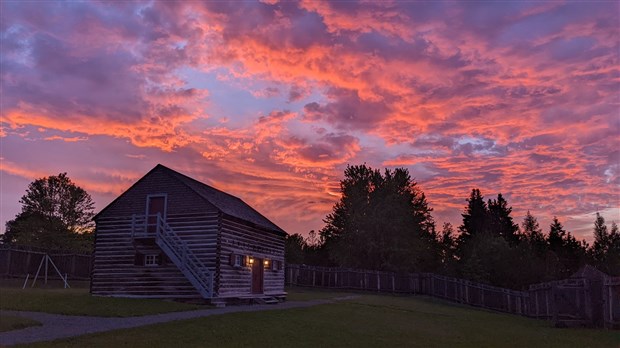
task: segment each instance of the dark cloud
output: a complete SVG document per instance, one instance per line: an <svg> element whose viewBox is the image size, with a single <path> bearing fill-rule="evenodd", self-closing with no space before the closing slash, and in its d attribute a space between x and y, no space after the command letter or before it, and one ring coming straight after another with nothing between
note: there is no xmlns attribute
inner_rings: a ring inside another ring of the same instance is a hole
<svg viewBox="0 0 620 348"><path fill-rule="evenodd" d="M340 128L347 129L370 129L389 117L390 109L386 102L375 102L362 100L355 91L340 89L331 89L328 94L333 101L323 105L313 102L305 105L304 110L303 119L309 121L324 120Z"/></svg>

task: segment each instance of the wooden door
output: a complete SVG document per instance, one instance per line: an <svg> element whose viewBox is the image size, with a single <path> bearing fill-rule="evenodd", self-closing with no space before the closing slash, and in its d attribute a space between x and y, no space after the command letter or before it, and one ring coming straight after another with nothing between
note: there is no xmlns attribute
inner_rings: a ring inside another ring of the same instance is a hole
<svg viewBox="0 0 620 348"><path fill-rule="evenodd" d="M263 294L263 281L264 269L263 260L258 258L254 258L254 262L252 265L252 294Z"/></svg>
<svg viewBox="0 0 620 348"><path fill-rule="evenodd" d="M147 233L155 233L157 226L157 214L159 213L165 221L166 205L166 196L152 196L147 198Z"/></svg>

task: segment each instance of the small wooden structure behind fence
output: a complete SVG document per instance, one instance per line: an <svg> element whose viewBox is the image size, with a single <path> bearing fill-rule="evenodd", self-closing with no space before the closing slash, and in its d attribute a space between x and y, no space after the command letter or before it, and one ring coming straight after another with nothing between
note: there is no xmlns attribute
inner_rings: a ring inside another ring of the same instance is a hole
<svg viewBox="0 0 620 348"><path fill-rule="evenodd" d="M585 278L575 278L559 281L532 285L528 291L520 291L496 287L466 280L429 273L402 273L310 266L290 264L286 266L286 284L290 285L406 294L421 294L469 305L508 313L544 319L553 320L556 325L570 325L604 326L610 328L620 327L620 277L607 277L601 292L605 295L601 302L597 302L595 284ZM600 317L601 323L597 319L599 310L605 315Z"/></svg>
<svg viewBox="0 0 620 348"><path fill-rule="evenodd" d="M18 248L0 247L0 277L21 277L28 274L33 275L36 273L41 261L47 253L61 272L67 275L69 279L78 279L82 280L90 279L91 265L91 255L69 254L58 252L47 252L17 249ZM49 274L52 278L56 276L55 272Z"/></svg>

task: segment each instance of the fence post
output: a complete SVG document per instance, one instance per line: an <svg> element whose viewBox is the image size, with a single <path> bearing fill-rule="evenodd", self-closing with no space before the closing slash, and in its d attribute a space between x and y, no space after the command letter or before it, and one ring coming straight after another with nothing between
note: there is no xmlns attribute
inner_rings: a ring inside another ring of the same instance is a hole
<svg viewBox="0 0 620 348"><path fill-rule="evenodd" d="M613 301L613 296L611 296L611 278L607 278L609 284L607 284L607 289L609 289L607 293L609 294L609 304L609 327L612 327L614 322L614 317L613 308L614 310Z"/></svg>
<svg viewBox="0 0 620 348"><path fill-rule="evenodd" d="M29 273L30 269L31 255L33 255L29 252L27 253L26 262L26 266L25 268L27 273Z"/></svg>
<svg viewBox="0 0 620 348"><path fill-rule="evenodd" d="M549 291L545 291L545 302L546 316L548 319L550 315L549 310Z"/></svg>
<svg viewBox="0 0 620 348"><path fill-rule="evenodd" d="M317 271L313 270L313 278L312 285L315 286L316 274L316 272Z"/></svg>
<svg viewBox="0 0 620 348"><path fill-rule="evenodd" d="M380 292L380 276L379 272L376 273L377 283L377 291Z"/></svg>
<svg viewBox="0 0 620 348"><path fill-rule="evenodd" d="M556 302L557 300L557 288L555 284L553 285L552 286L551 291L553 307L552 313L553 317L552 319L554 323L557 323L559 318L558 307Z"/></svg>
<svg viewBox="0 0 620 348"><path fill-rule="evenodd" d="M511 312L511 308L510 310L511 304L510 293L506 293L506 308L509 313Z"/></svg>
<svg viewBox="0 0 620 348"><path fill-rule="evenodd" d="M72 276L76 277L75 276L76 262L76 255L74 254L70 257L72 257L72 261L71 272Z"/></svg>
<svg viewBox="0 0 620 348"><path fill-rule="evenodd" d="M6 275L11 275L10 269L11 267L11 259L12 249L7 249L7 264Z"/></svg>
<svg viewBox="0 0 620 348"><path fill-rule="evenodd" d="M392 291L394 294L395 290L395 276L396 275L392 274Z"/></svg>
<svg viewBox="0 0 620 348"><path fill-rule="evenodd" d="M465 303L468 304L469 304L469 294L468 296L469 290L469 284L467 281L465 284Z"/></svg>

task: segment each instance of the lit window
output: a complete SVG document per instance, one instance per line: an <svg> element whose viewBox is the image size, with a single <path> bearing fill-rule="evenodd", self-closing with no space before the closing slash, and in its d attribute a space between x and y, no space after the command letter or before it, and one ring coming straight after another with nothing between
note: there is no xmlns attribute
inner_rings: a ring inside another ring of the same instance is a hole
<svg viewBox="0 0 620 348"><path fill-rule="evenodd" d="M157 266L158 262L157 261L157 255L145 255L144 260L144 265L147 266Z"/></svg>
<svg viewBox="0 0 620 348"><path fill-rule="evenodd" d="M242 255L235 255L234 258L234 267L241 267L242 265L243 258Z"/></svg>

